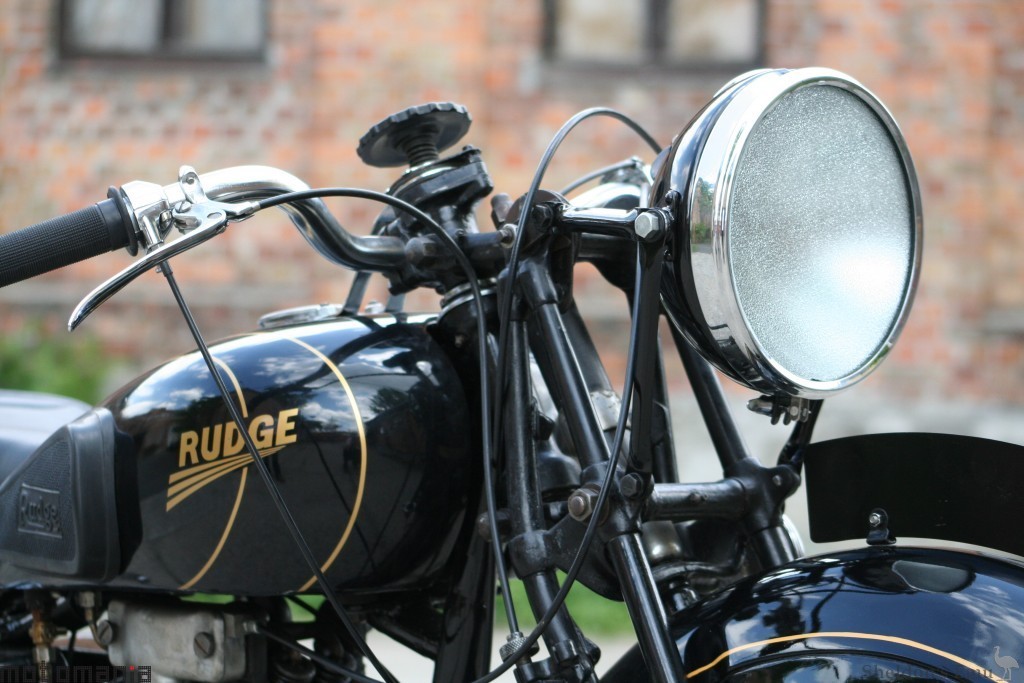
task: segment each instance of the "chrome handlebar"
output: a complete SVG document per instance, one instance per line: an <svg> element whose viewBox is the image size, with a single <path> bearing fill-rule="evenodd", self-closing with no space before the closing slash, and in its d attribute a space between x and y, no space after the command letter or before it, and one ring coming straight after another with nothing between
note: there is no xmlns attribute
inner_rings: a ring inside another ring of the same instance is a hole
<svg viewBox="0 0 1024 683"><path fill-rule="evenodd" d="M180 167L178 182L163 186L143 181L132 181L119 188L120 198L127 210L135 240L146 251L144 256L93 290L74 310L68 324L69 329L74 329L96 308L141 274L223 232L229 223L249 218L259 207L258 200L310 189L308 185L292 174L270 166L248 165L222 169L202 174L187 166ZM388 236L356 236L346 231L320 199L303 199L280 206L310 245L331 262L356 270L386 272L398 272L407 262L404 242L400 238ZM646 183L605 182L578 197L571 208L584 220L620 222L635 217L635 208L644 204ZM169 244L163 241L174 226L185 236Z"/></svg>
<svg viewBox="0 0 1024 683"><path fill-rule="evenodd" d="M141 274L223 232L229 223L250 217L259 208L256 200L309 189L308 185L289 173L268 166L242 166L223 169L199 175L190 166L180 168L178 182L164 186L141 181L130 182L120 187L120 195L133 223L131 227L147 254L96 288L76 306L68 322L69 330L73 330L94 310ZM404 244L398 238L378 236L354 236L347 232L319 199L305 199L281 206L306 240L328 260L353 269L387 271L398 270L405 262ZM164 239L173 226L185 234L181 239L165 244Z"/></svg>
<svg viewBox="0 0 1024 683"><path fill-rule="evenodd" d="M402 242L398 238L377 236L356 236L346 231L320 199L308 199L281 206L306 240L322 255L331 261L353 269L388 271L400 268L405 259ZM249 165L226 168L198 175L198 180L207 198L226 203L234 203L262 199L285 193L308 190L309 186L294 175L270 166ZM163 186L137 181L121 186L122 195L136 216L138 240L150 251L160 246L171 227L174 208L190 203L184 184L179 177L179 182Z"/></svg>

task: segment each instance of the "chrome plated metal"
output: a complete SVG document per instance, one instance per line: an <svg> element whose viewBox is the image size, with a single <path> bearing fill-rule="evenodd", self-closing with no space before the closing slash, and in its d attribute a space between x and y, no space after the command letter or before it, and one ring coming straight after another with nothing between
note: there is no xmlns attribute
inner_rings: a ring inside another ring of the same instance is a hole
<svg viewBox="0 0 1024 683"><path fill-rule="evenodd" d="M716 99L729 90L743 82L755 77L775 71L775 69L767 68L748 71L738 75L729 81L718 90L712 99Z"/></svg>
<svg viewBox="0 0 1024 683"><path fill-rule="evenodd" d="M178 182L161 187L151 183L133 181L122 186L121 193L137 222L136 231L148 254L95 289L74 309L68 324L69 330L73 330L96 308L145 271L208 240L224 231L228 222L250 217L259 208L255 200L309 189L308 185L289 173L267 166L242 166L228 168L200 175L191 166L181 166ZM391 270L400 267L406 261L402 242L397 238L373 236L367 237L352 236L340 225L320 199L308 199L281 206L305 238L320 254L334 262L357 269ZM164 238L173 224L187 235L170 244L164 244Z"/></svg>
<svg viewBox="0 0 1024 683"><path fill-rule="evenodd" d="M864 379L888 354L906 320L918 278L922 243L921 203L915 172L904 139L890 113L864 86L849 77L833 70L813 68L794 70L763 70L735 78L689 126L677 143L652 196L652 204L664 206L670 193L679 195L675 230L689 248L686 254L677 254L676 282L692 295L674 297L688 302L689 315L701 329L687 334L706 358L736 380L764 392L820 399ZM678 306L668 305L669 316L685 328Z"/></svg>
<svg viewBox="0 0 1024 683"><path fill-rule="evenodd" d="M782 517L782 525L784 530L788 536L789 540L793 547L795 552L795 556L799 558L806 556L806 551L803 539L798 528L789 516L784 514Z"/></svg>
<svg viewBox="0 0 1024 683"><path fill-rule="evenodd" d="M638 156L630 158L596 170L577 179L561 190L558 194L567 195L587 183L600 178L603 185L610 184L629 184L642 188L645 199L652 182L650 167L643 162Z"/></svg>
<svg viewBox="0 0 1024 683"><path fill-rule="evenodd" d="M271 312L260 317L258 321L258 327L263 330L272 329L293 325L339 318L344 315L344 306L337 304L330 304L325 303L319 304L302 306Z"/></svg>
<svg viewBox="0 0 1024 683"><path fill-rule="evenodd" d="M641 538L646 556L650 565L654 567L664 562L682 559L684 555L684 551L678 531L672 522L666 520L645 522L642 527Z"/></svg>
<svg viewBox="0 0 1024 683"><path fill-rule="evenodd" d="M649 192L647 186L638 184L621 182L610 182L599 185L579 195L571 200L572 209L579 210L596 209L619 210L628 210L645 206Z"/></svg>
<svg viewBox="0 0 1024 683"><path fill-rule="evenodd" d="M173 220L188 227L189 232L178 240L150 249L147 254L106 281L87 295L74 309L68 323L68 331L73 331L93 311L143 273L159 265L170 258L181 254L223 232L229 221L242 219L251 215L256 209L255 202L241 202L233 204L208 200L199 204L189 204L173 212Z"/></svg>
<svg viewBox="0 0 1024 683"><path fill-rule="evenodd" d="M621 400L615 392L609 389L590 391L590 398L593 405L595 414L600 424L603 431L609 431L614 430L617 425L619 415L621 408Z"/></svg>
<svg viewBox="0 0 1024 683"><path fill-rule="evenodd" d="M439 314L442 318L454 310L474 300L472 289L470 283L465 283L452 288L446 292L441 302L441 310ZM496 295L497 290L497 284L495 279L486 279L479 282L480 288L481 296L485 298Z"/></svg>
<svg viewBox="0 0 1024 683"><path fill-rule="evenodd" d="M403 242L397 238L378 236L355 236L348 233L320 199L308 199L281 207L305 239L323 256L331 261L354 269L387 271L399 268L405 261ZM266 198L285 193L309 190L309 186L294 175L273 167L253 165L226 168L202 174L199 177L208 198L226 202ZM187 199L179 182L163 187L169 203L173 205Z"/></svg>
<svg viewBox="0 0 1024 683"><path fill-rule="evenodd" d="M160 246L173 225L170 218L171 206L162 187L156 184L143 181L131 181L120 187L120 194L122 200L134 218L135 223L133 227L138 241L147 252Z"/></svg>

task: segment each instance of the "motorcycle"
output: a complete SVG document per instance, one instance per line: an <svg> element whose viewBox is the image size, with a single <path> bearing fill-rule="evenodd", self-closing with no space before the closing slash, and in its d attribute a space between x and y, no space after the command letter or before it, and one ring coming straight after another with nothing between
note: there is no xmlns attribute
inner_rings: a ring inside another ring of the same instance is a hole
<svg viewBox="0 0 1024 683"><path fill-rule="evenodd" d="M489 681L512 669L517 681L595 681L599 651L564 602L576 582L627 607L638 644L602 677L603 681L1010 680L1024 654L1024 563L1024 541L1005 527L1022 512L1013 484L1024 480L1024 446L936 433L886 434L811 441L824 400L850 388L876 369L895 343L910 310L921 262L922 222L918 181L904 140L891 114L863 85L838 71L810 69L751 71L726 84L666 148L619 111L591 108L570 119L552 141L528 190L517 200L500 193L491 199L492 230L480 230L474 211L494 187L479 150L468 145L443 157L470 129L469 112L452 102L413 106L374 125L358 145L368 165L407 167L387 192L342 187L313 189L279 168L244 166L202 173L184 166L173 183L128 182L88 208L0 237L0 287L121 247L141 258L90 293L71 314L71 330L147 270L165 277L198 349L150 370L93 408L63 397L7 391L0 398L0 662L17 680L364 681L396 681L364 639L374 628L434 662L433 681ZM281 208L320 256L357 272L348 300L267 314L257 330L208 345L177 284L172 260L271 206ZM541 187L548 162L577 124L606 116L631 127L653 150L653 162L630 159L596 171L558 193ZM722 466L720 481L680 482L658 327L664 317ZM574 299L574 265L589 263L629 301L630 329L624 387L613 387ZM775 464L763 465L746 450L714 370L761 395L749 407L793 428ZM806 558L783 509L806 475L812 536L817 541L864 539L864 547ZM352 235L327 210L324 197L360 197L385 204L369 235ZM402 295L425 286L443 295L437 314L405 313ZM370 273L383 273L391 287L388 305L360 314ZM983 545L997 553L896 545L895 534ZM525 633L510 595L510 576L522 582L537 626ZM509 627L496 669L489 669L497 592ZM97 647L75 646L83 628Z"/></svg>

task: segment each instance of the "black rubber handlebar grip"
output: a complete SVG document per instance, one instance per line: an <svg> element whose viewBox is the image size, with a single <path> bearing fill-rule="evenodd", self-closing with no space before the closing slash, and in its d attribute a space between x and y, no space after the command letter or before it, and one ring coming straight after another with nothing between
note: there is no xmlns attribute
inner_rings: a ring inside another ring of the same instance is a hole
<svg viewBox="0 0 1024 683"><path fill-rule="evenodd" d="M127 246L130 239L129 227L124 224L115 199L106 199L92 206L10 233L0 235L0 287L4 286L111 251Z"/></svg>

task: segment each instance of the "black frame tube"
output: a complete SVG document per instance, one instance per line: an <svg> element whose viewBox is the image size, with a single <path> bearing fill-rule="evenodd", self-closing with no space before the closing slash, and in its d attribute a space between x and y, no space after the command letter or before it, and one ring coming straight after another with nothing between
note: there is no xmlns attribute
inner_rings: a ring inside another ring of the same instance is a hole
<svg viewBox="0 0 1024 683"><path fill-rule="evenodd" d="M658 379L661 369L656 353L640 353L636 360L632 405L631 438L629 452L628 469L649 476L653 470L652 433L657 408L656 399L661 393L661 386ZM661 277L663 258L663 238L642 244L641 259L640 297L630 297L640 303L632 313L637 319L637 349L657 349Z"/></svg>
<svg viewBox="0 0 1024 683"><path fill-rule="evenodd" d="M676 483L656 484L648 501L645 513L645 520L689 521L694 519L709 518L729 520L740 520L749 508L750 501L745 488L739 479L728 478L717 482L699 483Z"/></svg>
<svg viewBox="0 0 1024 683"><path fill-rule="evenodd" d="M669 327L708 431L724 472L728 477L739 473L738 469L757 463L749 452L737 429L720 384L710 364L701 357L683 337L677 326L670 321Z"/></svg>
<svg viewBox="0 0 1024 683"><path fill-rule="evenodd" d="M605 438L600 421L593 406L587 381L574 348L574 342L559 310L553 284L546 269L531 260L523 264L523 272L518 283L532 312L532 322L537 328L535 338L542 341L534 351L545 380L557 403L566 414L567 424L581 464L584 468L607 461L610 456L610 447Z"/></svg>

